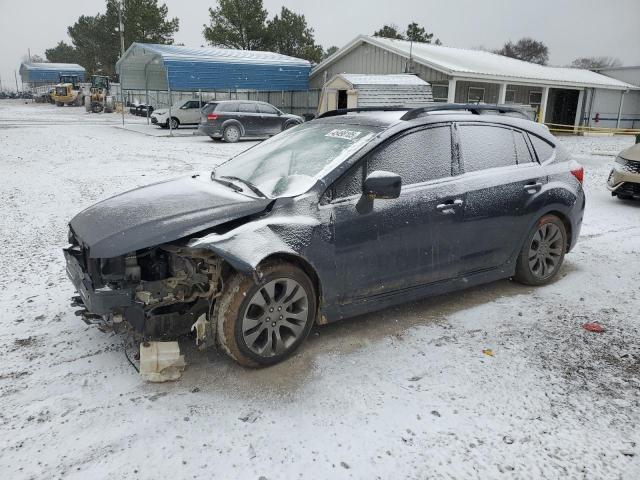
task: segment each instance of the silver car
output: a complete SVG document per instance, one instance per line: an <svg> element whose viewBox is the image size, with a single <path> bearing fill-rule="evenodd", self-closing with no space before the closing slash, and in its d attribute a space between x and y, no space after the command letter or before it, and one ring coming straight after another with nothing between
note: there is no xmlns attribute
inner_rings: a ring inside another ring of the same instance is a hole
<svg viewBox="0 0 640 480"><path fill-rule="evenodd" d="M616 158L614 166L608 177L607 186L613 195L621 199L629 199L636 198L640 199L640 144L636 144L618 154Z"/></svg>

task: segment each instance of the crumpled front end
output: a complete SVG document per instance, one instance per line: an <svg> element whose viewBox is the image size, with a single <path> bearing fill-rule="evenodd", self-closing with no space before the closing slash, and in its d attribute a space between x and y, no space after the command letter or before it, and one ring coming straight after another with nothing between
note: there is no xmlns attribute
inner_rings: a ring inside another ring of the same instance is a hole
<svg viewBox="0 0 640 480"><path fill-rule="evenodd" d="M141 250L110 258L91 258L88 249L70 232L70 246L64 250L68 275L78 292L73 305L81 307L79 313L85 320L105 322L113 327L124 325L140 339L160 339L188 333L202 315L208 316L214 300L221 292L223 260L210 250L195 249L173 244L167 244ZM202 344L206 343L207 331L198 328L198 337Z"/></svg>

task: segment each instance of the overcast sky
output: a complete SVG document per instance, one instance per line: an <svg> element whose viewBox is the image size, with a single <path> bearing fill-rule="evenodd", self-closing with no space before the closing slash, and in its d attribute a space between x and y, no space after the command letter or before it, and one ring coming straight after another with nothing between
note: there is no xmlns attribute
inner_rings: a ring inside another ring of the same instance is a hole
<svg viewBox="0 0 640 480"><path fill-rule="evenodd" d="M528 36L541 40L550 48L550 64L564 65L581 56L616 56L626 65L640 64L640 0L318 0L264 0L264 4L272 17L283 5L306 16L309 25L314 28L317 41L326 48L332 45L342 46L359 34L370 34L384 23L394 23L404 28L410 21L416 21L440 38L446 46L499 48L506 40ZM45 49L55 45L60 40L69 41L65 30L82 14L92 15L104 11L104 0L0 0L0 76L3 86L15 85L14 75L29 47L32 54L43 55ZM180 28L175 40L188 46L199 46L204 43L202 32L203 24L208 22L208 7L216 5L215 0L166 0L171 18L177 16L180 20Z"/></svg>

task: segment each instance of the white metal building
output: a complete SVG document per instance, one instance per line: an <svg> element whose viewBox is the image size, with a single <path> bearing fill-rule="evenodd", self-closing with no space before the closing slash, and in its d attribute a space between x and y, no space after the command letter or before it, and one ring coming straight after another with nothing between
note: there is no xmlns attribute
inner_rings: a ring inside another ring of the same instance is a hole
<svg viewBox="0 0 640 480"><path fill-rule="evenodd" d="M340 73L377 74L413 73L432 85L434 101L465 103L470 102L526 104L538 109L540 118L549 123L568 125L587 125L609 127L632 127L633 119L640 111L640 106L631 101L621 101L629 92L639 89L626 82L587 70L539 65L483 51L463 49L369 36L359 36L312 69L310 76L310 88L319 88L335 75ZM621 121L627 117L632 121Z"/></svg>
<svg viewBox="0 0 640 480"><path fill-rule="evenodd" d="M434 101L429 83L412 74L399 74L375 75L343 73L335 75L324 85L318 107L318 113L322 113L339 108L348 108L378 106L398 106L417 107Z"/></svg>

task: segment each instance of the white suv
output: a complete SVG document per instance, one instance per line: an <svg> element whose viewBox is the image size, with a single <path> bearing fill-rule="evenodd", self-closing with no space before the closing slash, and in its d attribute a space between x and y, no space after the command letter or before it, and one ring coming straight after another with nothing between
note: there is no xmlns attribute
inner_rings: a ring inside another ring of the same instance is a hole
<svg viewBox="0 0 640 480"><path fill-rule="evenodd" d="M151 122L158 125L162 128L169 128L169 121L171 121L171 128L176 129L181 125L197 125L200 121L200 108L205 105L196 99L189 99L174 104L171 108L171 119L169 119L169 109L165 108L156 110L151 114Z"/></svg>

